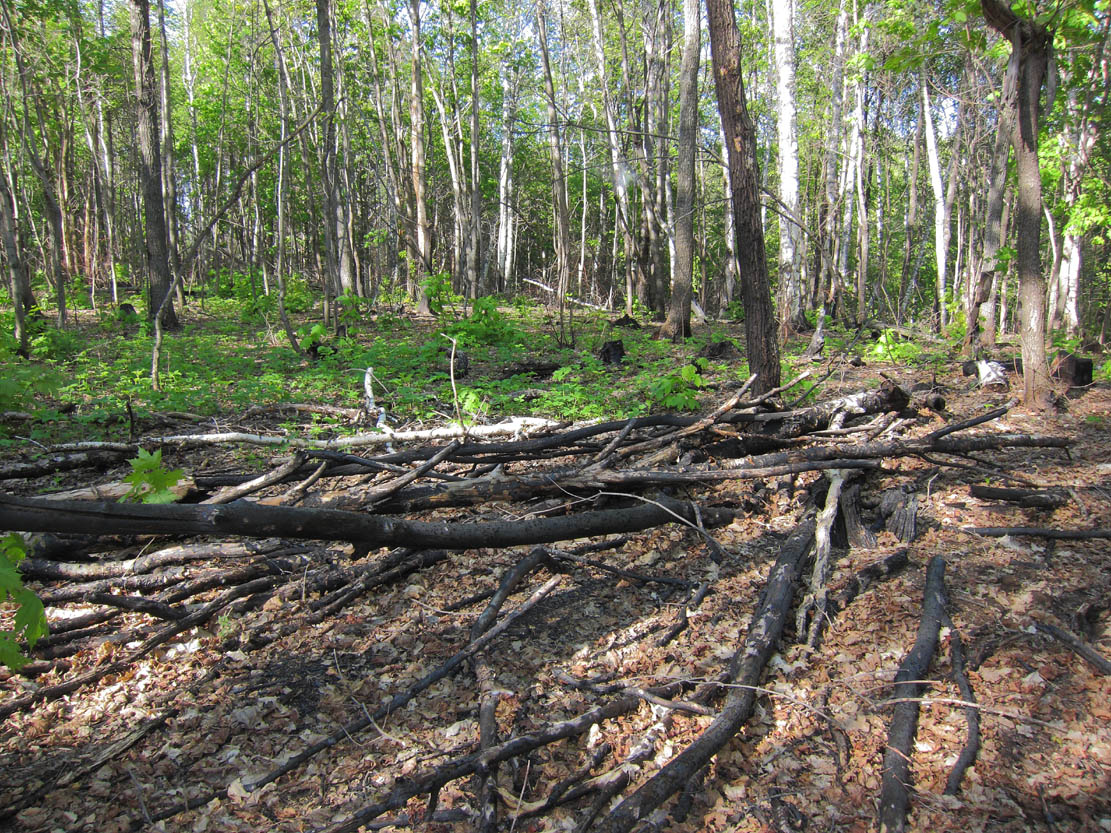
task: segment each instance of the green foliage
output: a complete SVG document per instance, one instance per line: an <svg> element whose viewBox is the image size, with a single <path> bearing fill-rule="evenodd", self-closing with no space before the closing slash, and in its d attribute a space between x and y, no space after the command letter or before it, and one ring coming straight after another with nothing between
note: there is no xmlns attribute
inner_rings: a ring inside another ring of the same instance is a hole
<svg viewBox="0 0 1111 833"><path fill-rule="evenodd" d="M1111 382L1111 358L1105 361L1094 370L1093 379L1105 382Z"/></svg>
<svg viewBox="0 0 1111 833"><path fill-rule="evenodd" d="M322 352L321 347L327 336L327 330L323 323L317 322L310 325L305 325L298 329L297 333L299 337L299 345L303 351L311 353L318 352Z"/></svg>
<svg viewBox="0 0 1111 833"><path fill-rule="evenodd" d="M467 346L484 345L513 345L523 343L526 337L521 329L498 310L495 297L486 296L478 299L474 302L471 313L467 318L453 324L447 328L448 334L458 338L460 342Z"/></svg>
<svg viewBox="0 0 1111 833"><path fill-rule="evenodd" d="M6 356L0 353L0 361L4 362L4 371L0 378L0 410L19 410L33 407L35 396L54 392L60 383L57 373L39 364L18 361L12 356Z"/></svg>
<svg viewBox="0 0 1111 833"><path fill-rule="evenodd" d="M363 321L365 311L370 307L368 302L354 294L346 293L336 299L337 315L340 324L352 330Z"/></svg>
<svg viewBox="0 0 1111 833"><path fill-rule="evenodd" d="M21 652L18 642L23 641L31 648L48 630L44 608L40 599L23 585L18 565L26 556L25 545L21 536L12 532L0 540L0 603L11 602L19 606L15 614L12 630L0 630L0 664L14 670L21 668L29 661Z"/></svg>
<svg viewBox="0 0 1111 833"><path fill-rule="evenodd" d="M30 338L30 351L34 356L50 361L63 361L77 354L83 346L83 340L80 334L72 330L60 330L53 326L45 325Z"/></svg>
<svg viewBox="0 0 1111 833"><path fill-rule="evenodd" d="M945 306L948 313L948 323L945 330L945 337L949 341L951 349L959 349L963 343L967 333L967 318L965 308L960 299L953 296L951 291L946 291Z"/></svg>
<svg viewBox="0 0 1111 833"><path fill-rule="evenodd" d="M1071 353L1076 353L1080 351L1082 344L1082 339L1078 336L1070 336L1064 331L1054 331L1052 335L1052 345L1056 350Z"/></svg>
<svg viewBox="0 0 1111 833"><path fill-rule="evenodd" d="M140 448L137 457L128 461L133 471L122 480L130 485L130 490L119 502L133 501L148 504L162 504L174 502L177 496L170 490L184 479L184 473L181 469L167 470L162 467L162 453L160 448L151 454Z"/></svg>
<svg viewBox="0 0 1111 833"><path fill-rule="evenodd" d="M450 272L439 272L427 276L422 284L424 292L427 298L430 311L437 317L441 316L445 310L459 303L462 299L452 291Z"/></svg>
<svg viewBox="0 0 1111 833"><path fill-rule="evenodd" d="M923 348L915 342L902 340L897 332L886 328L882 332L872 348L871 353L875 358L896 363L907 363L919 361L924 353Z"/></svg>
<svg viewBox="0 0 1111 833"><path fill-rule="evenodd" d="M698 392L705 387L705 380L702 374L708 365L707 359L699 358L694 365L688 364L659 378L649 386L648 394L651 402L655 405L670 410L695 410L699 407Z"/></svg>

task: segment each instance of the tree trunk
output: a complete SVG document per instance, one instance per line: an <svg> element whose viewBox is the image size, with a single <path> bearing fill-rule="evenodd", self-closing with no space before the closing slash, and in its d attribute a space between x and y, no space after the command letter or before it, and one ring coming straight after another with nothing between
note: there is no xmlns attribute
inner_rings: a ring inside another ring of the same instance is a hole
<svg viewBox="0 0 1111 833"><path fill-rule="evenodd" d="M1016 118L1019 53L1013 51L1001 87L997 119L997 128L992 153L988 184L982 258L976 287L969 310L966 349L968 353L978 352L979 348L994 345L996 328L994 300L998 265L997 257L1006 229L1004 198L1011 139ZM985 309L986 327L981 330L980 307L989 304Z"/></svg>
<svg viewBox="0 0 1111 833"><path fill-rule="evenodd" d="M409 7L412 42L412 68L410 102L411 173L415 222L415 246L414 255L416 274L412 291L418 300L418 311L423 314L430 314L429 301L422 282L431 273L431 228L428 215L426 160L424 128L424 90L421 59L420 0L410 0Z"/></svg>
<svg viewBox="0 0 1111 833"><path fill-rule="evenodd" d="M609 77L604 49L601 18L596 0L591 0L589 5L593 28L593 45L606 122L606 134L610 156L617 222L624 244L626 263L626 314L633 315L634 283L643 285L643 279L640 275L639 255L633 232L630 211L629 184L635 177L624 156L617 127L614 104L609 91ZM632 279L634 270L638 276L637 280Z"/></svg>
<svg viewBox="0 0 1111 833"><path fill-rule="evenodd" d="M16 351L19 356L29 359L29 336L25 321L25 311L30 308L29 287L18 240L14 201L9 188L7 171L0 171L0 240L3 244L8 277L8 287L13 301L14 311L14 339L17 345Z"/></svg>
<svg viewBox="0 0 1111 833"><path fill-rule="evenodd" d="M171 330L179 327L172 299L167 297L171 289L172 278L170 269L163 189L159 120L159 99L152 56L149 0L129 0L132 53L137 104L137 133L140 166L139 177L146 228L145 232L146 260L150 284L149 315L152 320L158 315L161 326Z"/></svg>
<svg viewBox="0 0 1111 833"><path fill-rule="evenodd" d="M552 167L552 194L556 226L556 237L555 242L557 267L558 299L561 310L570 279L570 226L567 196L567 186L563 168L562 147L557 104L549 57L546 9L539 6L536 17L538 36L541 54L547 110L549 145Z"/></svg>
<svg viewBox="0 0 1111 833"><path fill-rule="evenodd" d="M736 242L745 312L747 356L751 372L758 374L753 390L760 394L780 385L779 347L776 336L776 322L771 299L760 210L755 130L747 109L741 68L741 41L732 0L707 0L707 5L715 85L721 119L726 138L732 200L736 221Z"/></svg>
<svg viewBox="0 0 1111 833"><path fill-rule="evenodd" d="M1038 128L1041 88L1046 75L1052 38L1043 25L1018 16L999 0L981 0L981 7L988 23L1011 42L1013 53L1019 54L1017 74L1017 116L1011 139L1015 153L1018 185L1016 220L1016 260L1019 278L1020 324L1023 364L1024 402L1028 407L1045 408L1050 402L1050 384L1045 345L1045 281L1041 266L1042 185L1038 157Z"/></svg>
<svg viewBox="0 0 1111 833"><path fill-rule="evenodd" d="M779 314L780 336L784 338L806 325L802 307L803 281L801 270L804 259L802 251L802 236L799 224L798 142L795 91L795 56L792 0L773 0L770 4L776 77L776 97L779 177L781 210L778 214L780 245L777 289Z"/></svg>
<svg viewBox="0 0 1111 833"><path fill-rule="evenodd" d="M283 51L268 0L263 0L263 7L275 53L275 63L277 71L282 145L279 152L275 193L276 233L276 265L275 270L278 292L278 310L283 329L292 349L300 355L302 350L285 308L286 285L285 281L286 261L286 226L288 195L288 143L290 127L288 92L288 74Z"/></svg>
<svg viewBox="0 0 1111 833"><path fill-rule="evenodd" d="M684 0L684 36L680 75L680 102L678 154L676 162L675 247L675 265L667 318L660 331L661 337L677 341L690 335L690 324L694 250L694 219L695 167L698 132L698 75L699 71L701 23L700 0Z"/></svg>

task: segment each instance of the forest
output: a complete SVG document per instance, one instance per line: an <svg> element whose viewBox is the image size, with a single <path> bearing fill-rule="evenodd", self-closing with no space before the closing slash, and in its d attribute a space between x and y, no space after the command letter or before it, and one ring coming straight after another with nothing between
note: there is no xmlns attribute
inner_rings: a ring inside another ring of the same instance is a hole
<svg viewBox="0 0 1111 833"><path fill-rule="evenodd" d="M0 0L0 774L0 828L18 830L365 830L787 833L791 831L1105 831L1111 829L1111 357L1111 138L1111 10L1107 0L766 0L423 0Z"/></svg>

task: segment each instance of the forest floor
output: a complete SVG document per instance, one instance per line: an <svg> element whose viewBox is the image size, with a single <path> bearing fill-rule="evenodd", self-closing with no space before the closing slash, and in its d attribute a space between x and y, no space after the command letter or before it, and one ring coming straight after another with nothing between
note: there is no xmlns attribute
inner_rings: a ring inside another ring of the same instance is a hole
<svg viewBox="0 0 1111 833"><path fill-rule="evenodd" d="M790 626L765 674L753 718L720 752L681 802L689 805L655 828L676 831L863 831L875 829L895 672L916 639L928 561L942 555L952 629L946 628L930 669L910 765L914 783L907 829L923 831L1111 831L1111 679L1034 625L1057 624L1111 658L1111 541L971 535L963 527L1045 527L1077 530L1111 526L1111 384L1071 391L1062 410L1046 415L1017 408L971 432L1067 436L1070 449L1017 448L985 452L972 459L901 457L867 473L860 494L868 524L883 492L899 486L918 497L917 537L907 545L881 529L874 549L854 548L834 537L833 594L862 569L907 546L910 565L874 583L832 618L817 649L808 652ZM484 691L469 663L359 733L343 736L266 786L248 789L259 777L407 689L462 648L488 593L529 547L468 549L353 597L334 616L314 616L313 594L277 593L183 632L155 650L65 695L19 709L0 725L0 827L21 831L301 831L327 829L407 782L478 749L478 706ZM725 668L745 637L772 563L822 474L812 472L784 481L728 481L692 485L680 494L704 507L730 506L738 517L711 533L722 549L716 564L699 532L677 524L628 535L591 557L612 567L685 583L645 582L582 563L485 651L500 741L537 732L610 701L606 692L570 684L571 679L646 687L677 680L709 680ZM537 812L556 784L575 777L577 785L623 768L632 779L626 795L687 746L714 717L640 703L638 708L508 761L495 772L499 830L577 830L589 816L597 794ZM920 436L1008 401L1014 391L982 391L952 363L939 367L836 363L821 398L873 388L882 372L908 390L921 382L945 395L945 413L921 409L904 434ZM117 661L164 623L145 612L124 612L105 633L127 635L125 641L97 640L36 677L0 673L0 706ZM476 830L477 779L471 775L443 785L433 817L425 819L427 794L378 819L430 831ZM965 700L950 675L953 634L960 633L981 722L981 750L955 795L944 795L946 780L967 738ZM330 564L352 578L372 573L390 554L331 542L309 542L292 551L303 573ZM219 447L165 450L165 463L189 473L268 468L265 454ZM1025 509L969 496L969 486L982 483L1062 488L1069 498L1060 509ZM424 513L421 518L451 523L517 519L568 502L564 497L521 505L501 502ZM130 471L125 464L91 474L88 470L4 483L4 491L27 495L117 481ZM183 540L110 538L97 559L128 557ZM220 427L262 433L288 424L288 417L223 415ZM673 640L661 639L683 614L688 588L704 582L710 590ZM47 607L53 622L99 608L77 599ZM180 568L195 576L235 566L213 560ZM331 496L364 486L361 475L326 485ZM506 606L520 605L544 576L526 581ZM701 396L708 411L728 394L708 389ZM55 592L62 581L27 582L37 592ZM629 753L647 742L650 754L637 761ZM192 601L207 601L224 590L218 586ZM12 448L0 462L21 458Z"/></svg>

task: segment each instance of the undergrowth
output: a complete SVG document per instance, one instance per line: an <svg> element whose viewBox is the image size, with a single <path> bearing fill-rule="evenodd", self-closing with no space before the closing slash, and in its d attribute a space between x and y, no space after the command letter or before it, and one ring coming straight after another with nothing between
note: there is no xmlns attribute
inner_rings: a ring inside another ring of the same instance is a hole
<svg viewBox="0 0 1111 833"><path fill-rule="evenodd" d="M77 439L125 440L160 413L181 412L214 420L262 404L309 402L357 408L363 401L363 371L373 366L377 397L400 422L426 422L454 418L456 402L468 421L524 414L563 420L616 419L667 410L696 410L719 397L722 386L739 384L748 374L745 362L693 359L705 343L727 337L725 332L703 332L679 346L653 338L653 327L615 330L603 314L576 312L573 345L568 347L552 311L531 303L500 304L493 296L468 303L448 292L443 281L428 281L438 314L433 321L408 318L397 305L344 296L335 301L342 327L339 335L322 325L304 282L291 279L285 299L304 357L289 344L272 297L255 298L244 275L226 276L202 299L192 299L182 316L183 329L165 334L161 367L162 391L152 391L149 381L152 339L139 298L120 298L141 311L138 317L109 308L83 312L80 326L58 331L51 324L39 326L30 361L16 358L10 334L0 339L0 358L7 369L0 379L0 411L26 411L33 418L17 423L0 423L0 447L25 446L28 441L44 445ZM326 437L359 430L336 419L291 420L284 427L307 436ZM619 364L604 365L596 355L604 341L622 339L627 356ZM528 365L555 362L560 367L548 376L531 375ZM457 348L455 390L451 384L451 339ZM0 311L0 332L12 332Z"/></svg>

